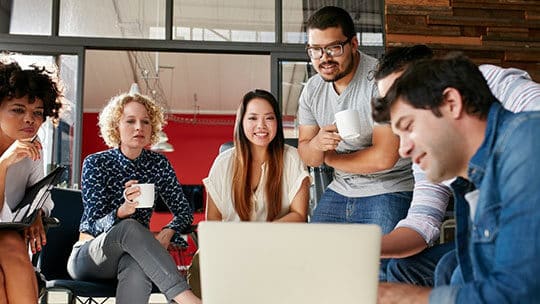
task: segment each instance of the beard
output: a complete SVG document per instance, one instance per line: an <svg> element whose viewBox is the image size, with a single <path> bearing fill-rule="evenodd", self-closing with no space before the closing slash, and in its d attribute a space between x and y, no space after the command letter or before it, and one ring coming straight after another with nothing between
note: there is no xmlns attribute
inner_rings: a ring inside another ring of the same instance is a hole
<svg viewBox="0 0 540 304"><path fill-rule="evenodd" d="M342 72L341 71L334 75L329 77L326 77L321 74L320 74L323 80L327 82L335 82L341 79L350 74L353 70L354 66L354 61L352 56L349 61L345 62L344 61L345 67ZM334 64L338 66L339 66L339 62L329 60L319 65L319 69L321 69L321 66L325 64Z"/></svg>

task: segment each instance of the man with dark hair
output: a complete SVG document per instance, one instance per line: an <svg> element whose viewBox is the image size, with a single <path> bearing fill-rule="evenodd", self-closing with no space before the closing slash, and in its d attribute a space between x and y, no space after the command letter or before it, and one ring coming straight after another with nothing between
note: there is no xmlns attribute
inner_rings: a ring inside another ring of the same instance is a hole
<svg viewBox="0 0 540 304"><path fill-rule="evenodd" d="M409 157L424 170L428 179L433 183L459 177L451 184L454 192L457 226L456 242L458 267L453 275L451 285L437 287L433 289L402 284L382 283L379 287L379 303L439 303L535 303L540 296L540 282L536 277L540 269L540 263L536 262L540 249L540 240L536 233L540 227L540 211L537 207L540 202L538 173L540 161L537 156L540 151L540 143L535 137L540 131L540 112L530 112L514 114L504 109L491 92L481 72L473 63L463 56L456 56L451 58L421 61L411 66L395 82L384 97L375 102L374 118L378 121L391 121L392 128L401 140L400 151L401 157Z"/></svg>
<svg viewBox="0 0 540 304"><path fill-rule="evenodd" d="M378 93L372 77L367 77L375 68L377 60L359 51L353 20L345 10L337 7L324 7L315 13L307 22L308 38L307 52L315 69L319 73L309 79L301 95L299 105L299 153L304 162L309 166L316 167L324 163L334 169L334 179L323 194L311 217L312 222L374 223L382 227L383 233L387 233L393 229L396 223L406 215L412 194L413 180L409 160L399 159L398 151L399 140L392 132L388 125L377 125L372 121L370 99ZM334 123L335 113L349 109L357 110L360 116L361 132L357 137L350 139L341 138ZM385 280L385 261L383 261L381 280Z"/></svg>
<svg viewBox="0 0 540 304"><path fill-rule="evenodd" d="M432 49L425 45L414 45L407 47L397 47L390 50L384 54L378 65L374 75L375 79L378 83L383 79L387 79L389 75L392 76L390 86L396 78L400 76L405 69L411 64L419 60L430 59L434 56ZM387 91L387 87L385 91Z"/></svg>
<svg viewBox="0 0 540 304"><path fill-rule="evenodd" d="M415 186L410 208L407 217L399 222L394 230L388 234L383 236L381 250L381 257L393 259L388 263L387 276L388 282L402 282L425 286L432 286L445 281L452 272L455 266L454 261L444 266L439 263L439 274L444 276L434 277L435 267L443 255L454 248L453 242L435 245L441 232L441 228L451 194L448 183L435 184L427 181L424 172L414 163L413 170L415 178ZM533 82L528 74L524 71L512 68L505 69L497 66L489 65L482 65L478 67L486 79L491 91L506 109L515 112L540 109L540 84ZM389 88L408 66L418 61L433 58L433 51L425 45L413 45L415 46L393 48L385 54L379 63L375 76L381 97L385 95Z"/></svg>

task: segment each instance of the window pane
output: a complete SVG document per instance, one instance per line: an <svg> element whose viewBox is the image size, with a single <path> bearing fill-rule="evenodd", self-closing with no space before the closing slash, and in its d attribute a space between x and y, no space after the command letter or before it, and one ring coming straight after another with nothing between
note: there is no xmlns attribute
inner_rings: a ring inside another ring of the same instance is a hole
<svg viewBox="0 0 540 304"><path fill-rule="evenodd" d="M378 0L339 1L338 0L321 2L315 1L315 2L299 0L288 0L283 2L283 43L307 43L307 38L305 24L309 17L320 8L329 5L335 5L343 8L350 14L353 19L358 35L360 46L383 46L383 29L382 18L383 10L382 1Z"/></svg>
<svg viewBox="0 0 540 304"><path fill-rule="evenodd" d="M256 42L275 42L275 2L266 0L174 0L173 29L173 38L180 40L217 41Z"/></svg>
<svg viewBox="0 0 540 304"><path fill-rule="evenodd" d="M280 63L282 84L281 89L282 111L282 115L296 115L298 107L298 100L303 87L308 78L308 62L303 62L281 61Z"/></svg>
<svg viewBox="0 0 540 304"><path fill-rule="evenodd" d="M51 35L52 4L52 0L13 0L9 34Z"/></svg>
<svg viewBox="0 0 540 304"><path fill-rule="evenodd" d="M133 82L138 82L141 93L152 96L165 107L169 113L198 114L235 114L241 98L247 91L257 88L269 90L270 86L270 56L266 55L207 54L191 53L106 51L92 50L86 52L85 88L84 93L84 112L98 112L111 97L119 93L128 91ZM109 76L104 80L103 75Z"/></svg>
<svg viewBox="0 0 540 304"><path fill-rule="evenodd" d="M117 38L134 38L165 39L165 0L94 0L90 1L72 0L61 0L59 35L64 36L102 37Z"/></svg>
<svg viewBox="0 0 540 304"><path fill-rule="evenodd" d="M298 138L297 129L297 122L296 118L298 109L300 95L305 84L309 77L310 77L316 73L309 62L298 61L279 61L280 69L281 73L280 77L281 83L281 89L280 87L282 106L282 112L284 119L284 129L286 137L294 138Z"/></svg>
<svg viewBox="0 0 540 304"><path fill-rule="evenodd" d="M53 157L54 163L66 166L69 170L65 174L65 180L70 186L72 183L71 179L74 166L81 165L78 163L74 163L73 153L75 142L75 133L76 115L78 106L76 102L78 66L78 56L72 55L60 55L59 60L60 76L64 85L64 101L65 103L63 113L59 124L57 130L55 138L55 153Z"/></svg>

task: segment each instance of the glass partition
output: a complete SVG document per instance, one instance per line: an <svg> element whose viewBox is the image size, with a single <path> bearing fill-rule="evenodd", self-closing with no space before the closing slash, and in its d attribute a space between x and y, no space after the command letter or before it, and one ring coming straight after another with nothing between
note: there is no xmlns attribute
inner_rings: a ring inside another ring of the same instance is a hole
<svg viewBox="0 0 540 304"><path fill-rule="evenodd" d="M275 42L275 1L263 0L174 0L173 29L173 39L182 40L215 41L258 42Z"/></svg>
<svg viewBox="0 0 540 304"><path fill-rule="evenodd" d="M84 84L84 112L97 112L113 96L119 93L128 91L132 83L138 83L141 93L154 97L170 113L199 114L234 114L242 97L247 91L257 88L269 90L270 86L270 55L214 54L158 52L113 51L91 50L86 52L86 66Z"/></svg>
<svg viewBox="0 0 540 304"><path fill-rule="evenodd" d="M138 83L143 92L165 101L168 113L193 114L233 114L241 97L246 91L257 87L271 90L282 103L286 127L295 130L298 99L304 83L313 72L302 45L306 43L305 22L310 15L325 5L335 5L345 8L352 16L359 33L360 49L371 55L379 55L384 51L383 36L383 1L377 0L344 1L340 0L311 1L289 0L56 0L0 0L0 32L13 34L2 38L3 49L9 49L9 43L28 53L53 54L57 64L61 66L61 73L68 73L69 67L76 63L70 75L62 76L77 93L70 93L69 99L74 101L75 116L60 123L58 136L55 143L60 143L52 153L51 162L72 162L72 180L79 182L82 143L82 103L84 99L84 110L96 113L110 97L128 90L132 83ZM71 61L60 54L79 54ZM149 52L155 48L170 52ZM94 65L94 57L99 57L98 65ZM52 39L33 35L50 35ZM89 124L95 126L95 121L90 119ZM103 39L99 38L127 38L131 39ZM276 14L276 9L281 9L281 13ZM76 37L94 37L89 39ZM166 28L171 23L173 28Z"/></svg>
<svg viewBox="0 0 540 304"><path fill-rule="evenodd" d="M337 0L320 2L318 1L291 0L283 1L282 11L283 17L282 27L283 29L283 43L298 43L303 44L307 42L307 38L305 24L309 17L319 9L328 5L335 5L343 8L351 14L357 31L360 44L359 46L384 46L383 35L383 22L382 18L384 9L383 1L376 0L343 1Z"/></svg>
<svg viewBox="0 0 540 304"><path fill-rule="evenodd" d="M165 39L165 0L94 0L90 1L70 0L62 0L60 3L60 13L59 36L97 37L122 38L132 38Z"/></svg>
<svg viewBox="0 0 540 304"><path fill-rule="evenodd" d="M316 72L313 68L311 63L307 61L300 61L280 60L279 63L280 77L281 81L279 91L281 92L282 112L284 119L284 129L286 133L286 137L293 138L298 138L297 130L298 132L297 115L300 95L307 80L312 76L316 74Z"/></svg>
<svg viewBox="0 0 540 304"><path fill-rule="evenodd" d="M53 163L66 166L69 169L64 173L66 178L64 179L68 185L77 186L72 184L71 178L73 174L73 167L80 165L74 163L80 159L74 157L76 130L77 119L77 105L76 103L77 97L78 65L78 56L74 55L60 55L58 58L58 63L60 70L60 76L64 84L64 107L61 119L55 133L55 150L53 156Z"/></svg>
<svg viewBox="0 0 540 304"><path fill-rule="evenodd" d="M275 1L261 0L204 0L200 1L190 0L173 0L173 39L182 40L210 41L259 42L271 43L276 42L275 27L276 23L275 8ZM165 39L165 0L95 0L91 1L69 0L60 0L59 36ZM302 44L306 42L305 23L311 14L325 5L336 5L345 8L352 16L356 26L361 46L383 46L383 26L382 21L383 5L381 0L343 1L308 2L301 0L289 0L282 3L282 25L283 43L297 43ZM10 33L18 34L51 35L52 0L13 0Z"/></svg>
<svg viewBox="0 0 540 304"><path fill-rule="evenodd" d="M307 62L289 61L280 61L281 78L282 80L281 91L282 109L283 115L296 115L298 108L298 100L304 85L308 78L308 68L309 70L311 65Z"/></svg>
<svg viewBox="0 0 540 304"><path fill-rule="evenodd" d="M9 33L12 34L41 35L51 35L52 5L52 0L12 0L11 15Z"/></svg>

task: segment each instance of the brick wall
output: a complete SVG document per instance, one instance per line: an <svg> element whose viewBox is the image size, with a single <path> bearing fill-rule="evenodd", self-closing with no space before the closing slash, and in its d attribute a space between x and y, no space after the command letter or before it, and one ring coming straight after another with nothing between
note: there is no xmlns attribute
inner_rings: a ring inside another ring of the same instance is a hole
<svg viewBox="0 0 540 304"><path fill-rule="evenodd" d="M417 44L425 44L433 48L436 54L445 54L450 51L461 51L478 64L487 63L508 67L517 67L528 71L535 81L540 82L540 0L385 0L387 48Z"/></svg>

